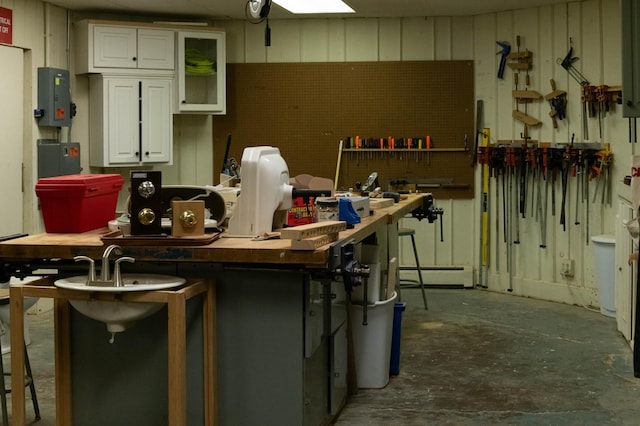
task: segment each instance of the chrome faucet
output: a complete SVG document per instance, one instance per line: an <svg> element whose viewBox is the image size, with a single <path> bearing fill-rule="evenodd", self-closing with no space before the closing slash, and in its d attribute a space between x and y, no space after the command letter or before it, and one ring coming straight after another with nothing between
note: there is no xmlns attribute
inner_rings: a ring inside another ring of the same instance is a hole
<svg viewBox="0 0 640 426"><path fill-rule="evenodd" d="M122 254L122 250L120 246L116 245L110 245L104 250L102 258L101 275L100 281L107 282L111 280L109 266L109 257L114 250L117 255Z"/></svg>
<svg viewBox="0 0 640 426"><path fill-rule="evenodd" d="M124 261L131 263L135 263L135 259L131 257L121 257L117 259L116 258L114 268L113 279L114 287L122 287L125 285L122 281L121 273L120 268L120 263Z"/></svg>
<svg viewBox="0 0 640 426"><path fill-rule="evenodd" d="M88 273L86 285L91 285L89 284L96 281L95 263L93 259L87 256L75 256L74 259L76 262L81 261L88 261L89 263L89 271Z"/></svg>
<svg viewBox="0 0 640 426"><path fill-rule="evenodd" d="M100 279L97 279L96 274L96 269L94 260L87 256L79 256L73 257L75 261L89 261L89 270L86 285L91 286L107 286L120 287L124 286L120 270L120 263L124 261L131 263L135 262L135 259L131 257L121 257L115 260L113 275L113 277L111 276L109 266L109 258L112 252L121 255L122 251L121 247L117 245L109 245L104 251L102 257L102 262L100 274Z"/></svg>

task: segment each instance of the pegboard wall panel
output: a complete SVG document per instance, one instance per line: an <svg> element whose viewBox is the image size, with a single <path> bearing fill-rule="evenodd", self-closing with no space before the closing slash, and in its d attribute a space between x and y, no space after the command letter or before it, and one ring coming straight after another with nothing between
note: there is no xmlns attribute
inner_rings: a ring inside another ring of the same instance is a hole
<svg viewBox="0 0 640 426"><path fill-rule="evenodd" d="M404 180L421 183L445 182L451 184L440 188L432 186L429 190L441 198L473 198L474 174L472 164L475 139L473 61L409 61L401 62L305 63L227 64L227 115L213 117L214 167L221 170L228 133L232 135L230 155L240 162L243 149L248 146L271 145L279 147L293 177L303 173L335 179L339 142L344 140L338 182L338 188L355 188L357 182L364 182L373 170L378 173L381 186L386 190L391 181ZM375 149L350 149L349 137L375 141ZM380 139L395 138L395 150L377 149ZM413 141L412 150L407 152L398 148L410 137ZM415 140L423 138L423 150L417 150ZM432 142L431 150L426 149L426 135Z"/></svg>

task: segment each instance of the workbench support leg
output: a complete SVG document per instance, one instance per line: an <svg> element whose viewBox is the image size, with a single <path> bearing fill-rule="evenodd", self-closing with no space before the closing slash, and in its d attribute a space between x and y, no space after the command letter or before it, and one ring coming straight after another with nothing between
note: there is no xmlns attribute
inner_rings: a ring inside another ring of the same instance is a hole
<svg viewBox="0 0 640 426"><path fill-rule="evenodd" d="M169 296L168 305L168 397L169 403L168 412L169 424L177 426L186 426L187 422L186 375L186 300L182 293L176 292Z"/></svg>
<svg viewBox="0 0 640 426"><path fill-rule="evenodd" d="M217 387L218 380L217 373L217 346L216 333L217 323L216 300L216 289L214 280L207 283L209 289L204 294L203 308L204 358L204 401L205 405L204 409L205 425L214 426L218 424Z"/></svg>
<svg viewBox="0 0 640 426"><path fill-rule="evenodd" d="M12 425L24 425L26 416L25 401L25 378L24 374L25 366L25 352L19 348L24 347L24 303L22 287L19 285L10 286L10 305L11 331L11 345L12 349L11 356L11 374L12 404Z"/></svg>
<svg viewBox="0 0 640 426"><path fill-rule="evenodd" d="M72 425L72 404L73 398L71 380L71 362L69 352L69 348L71 348L71 305L67 299L54 299L54 318L55 384L56 406L56 425L61 426Z"/></svg>

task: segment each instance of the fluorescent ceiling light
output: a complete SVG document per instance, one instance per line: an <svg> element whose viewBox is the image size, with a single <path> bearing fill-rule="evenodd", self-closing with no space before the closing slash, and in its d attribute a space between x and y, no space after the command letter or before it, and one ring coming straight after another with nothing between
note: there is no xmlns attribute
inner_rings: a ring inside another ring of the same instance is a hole
<svg viewBox="0 0 640 426"><path fill-rule="evenodd" d="M305 14L328 13L356 13L353 9L341 0L272 0L273 2L282 7L295 14Z"/></svg>

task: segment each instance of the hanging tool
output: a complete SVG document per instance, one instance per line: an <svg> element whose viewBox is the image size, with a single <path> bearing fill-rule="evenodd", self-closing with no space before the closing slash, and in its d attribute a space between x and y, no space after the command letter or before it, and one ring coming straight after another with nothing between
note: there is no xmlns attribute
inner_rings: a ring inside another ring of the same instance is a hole
<svg viewBox="0 0 640 426"><path fill-rule="evenodd" d="M503 79L505 66L506 65L507 57L511 50L511 45L507 42L502 42L498 41L496 42L502 49L496 53L501 55L500 62L498 69L497 77L500 79Z"/></svg>
<svg viewBox="0 0 640 426"><path fill-rule="evenodd" d="M540 248L546 248L546 235L547 213L547 206L549 185L548 170L548 148L544 147L542 154L542 177L545 182L545 191L543 204L542 208L542 212L540 216L541 226L541 231Z"/></svg>
<svg viewBox="0 0 640 426"><path fill-rule="evenodd" d="M512 212L513 208L513 184L515 169L515 159L512 147L506 147L506 155L509 173L508 180L509 186L507 202L507 208L506 215L504 220L507 225L506 229L507 243L507 268L509 280L508 283L508 292L511 292L513 288L513 277L514 273L513 268L513 220L514 216ZM518 219L517 214L516 216L516 222Z"/></svg>
<svg viewBox="0 0 640 426"><path fill-rule="evenodd" d="M562 192L561 211L560 224L563 225L563 231L566 231L566 201L568 185L568 177L571 165L571 149L573 146L574 138L575 134L572 134L571 143L566 146L564 155L563 159Z"/></svg>
<svg viewBox="0 0 640 426"><path fill-rule="evenodd" d="M532 53L527 49L523 52L520 51L520 45L521 37L516 35L517 52L511 52L508 56L508 66L514 70L514 82L515 90L513 90L513 96L515 100L515 108L512 115L515 119L524 123L524 128L523 132L526 144L528 137L528 127L540 125L542 123L535 118L528 115L528 104L541 97L541 95L535 91L528 88L530 84L529 71L532 66ZM526 71L524 90L519 90L519 75L522 70ZM520 111L519 104L524 104L524 111Z"/></svg>
<svg viewBox="0 0 640 426"><path fill-rule="evenodd" d="M557 58L556 62L564 68L569 74L573 78L582 86L589 85L589 81L575 68L574 63L580 59L577 57L573 57L573 46L571 46L567 54L564 58ZM570 38L570 44L572 41Z"/></svg>
<svg viewBox="0 0 640 426"><path fill-rule="evenodd" d="M591 179L590 171L594 156L589 153L585 154L584 175L584 183L583 200L588 203L589 199L589 182ZM587 203L585 211L586 225L585 227L586 231L585 233L586 237L586 244L589 245L589 241L590 217L590 209Z"/></svg>
<svg viewBox="0 0 640 426"><path fill-rule="evenodd" d="M634 377L640 378L640 327L636 326L634 332L633 359L633 363ZM640 263L636 259L636 264L635 268L637 272L636 277L635 287L636 295L640 294ZM640 324L640 297L636 297L635 306L634 324ZM639 212L636 212L637 215Z"/></svg>
<svg viewBox="0 0 640 426"><path fill-rule="evenodd" d="M228 133L227 139L225 153L223 161L221 173L231 176L228 163L229 157L229 152L231 143L232 135Z"/></svg>
<svg viewBox="0 0 640 426"><path fill-rule="evenodd" d="M525 217L526 194L527 173L526 148L524 147L519 150L519 169L520 173L519 206L519 212L524 220Z"/></svg>
<svg viewBox="0 0 640 426"><path fill-rule="evenodd" d="M541 94L534 90L513 90L512 95L516 103L516 110L514 110L512 114L513 118L524 123L524 131L525 139L528 139L528 132L527 127L540 125L541 121L527 114L527 108L528 104L540 98ZM520 104L524 104L524 112L519 111L518 106Z"/></svg>
<svg viewBox="0 0 640 426"><path fill-rule="evenodd" d="M343 147L343 140L340 140L338 150L338 154L336 168L334 182L334 192L336 192L338 187L338 182L340 170L341 162L341 158Z"/></svg>
<svg viewBox="0 0 640 426"><path fill-rule="evenodd" d="M543 245L542 240L543 239L544 227L543 223L544 221L543 214L542 187L540 180L542 179L542 174L539 168L535 173L536 198L536 213L535 215L536 219L540 224L540 247L544 246Z"/></svg>
<svg viewBox="0 0 640 426"><path fill-rule="evenodd" d="M563 120L566 115L566 91L556 89L556 85L554 80L550 78L551 89L552 87L552 92L544 96L549 103L551 108L549 115L552 119L553 127L557 129L558 127L558 120Z"/></svg>
<svg viewBox="0 0 640 426"><path fill-rule="evenodd" d="M536 203L534 202L536 199L535 197L536 191L539 187L538 177L539 177L538 171L538 167L537 148L531 147L526 148L528 175L531 182L529 186L531 189L531 195L529 199L531 208L531 216L537 215L537 211L535 208ZM537 221L539 217L535 217Z"/></svg>
<svg viewBox="0 0 640 426"><path fill-rule="evenodd" d="M519 70L521 69L520 60L520 36L517 34L516 39L517 52L511 53L507 56L509 60L516 59L508 63L509 67L514 70L514 84L517 91L519 84Z"/></svg>
<svg viewBox="0 0 640 426"><path fill-rule="evenodd" d="M471 166L475 167L478 159L478 155L479 141L482 136L482 119L483 105L483 101L479 99L476 103L476 134L474 152L473 156L473 160Z"/></svg>
<svg viewBox="0 0 640 426"><path fill-rule="evenodd" d="M490 158L489 175L495 177L495 201L494 205L496 206L495 219L495 232L496 242L495 247L496 247L494 259L495 259L495 269L497 273L499 270L499 243L498 245L500 231L499 222L499 214L497 210L499 205L500 196L499 183L499 177L502 173L502 179L504 179L504 156L501 154L502 150L498 149L492 149L491 151ZM503 191L504 189L504 183L503 185Z"/></svg>
<svg viewBox="0 0 640 426"><path fill-rule="evenodd" d="M612 160L612 153L607 149L596 152L596 159L595 163L592 167L592 170L597 178L596 189L595 187L593 202L595 202L599 188L602 186L601 202L604 203L611 204L611 197L609 185L609 167Z"/></svg>
<svg viewBox="0 0 640 426"><path fill-rule="evenodd" d="M479 285L484 288L487 288L488 284L489 252L489 241L488 243L489 234L489 159L488 151L490 138L490 129L484 128L482 132L482 142L483 154L481 157L482 166L481 173L482 191L481 204L481 219L480 228L481 232L480 239L480 262Z"/></svg>
<svg viewBox="0 0 640 426"><path fill-rule="evenodd" d="M585 93L584 94L585 88L589 86L589 81L575 68L574 63L580 59L577 57L573 57L573 46L571 46L567 54L564 58L557 58L556 62L562 66L569 74L573 78L578 82L581 87L583 92L582 101L583 115L582 113L583 125L583 135L584 139L589 139L589 133L587 117L587 104L586 99L589 95ZM570 44L573 42L570 38Z"/></svg>
<svg viewBox="0 0 640 426"><path fill-rule="evenodd" d="M609 86L605 85L600 85L595 88L595 95L598 106L598 111L599 133L600 139L604 138L603 137L604 118L609 110L610 95L609 90Z"/></svg>
<svg viewBox="0 0 640 426"><path fill-rule="evenodd" d="M574 176L576 177L576 194L575 217L574 224L579 226L580 222L579 217L580 208L579 206L582 199L581 186L582 183L581 180L583 173L582 163L583 161L583 150L580 149L574 157L572 161L574 162L572 167Z"/></svg>

